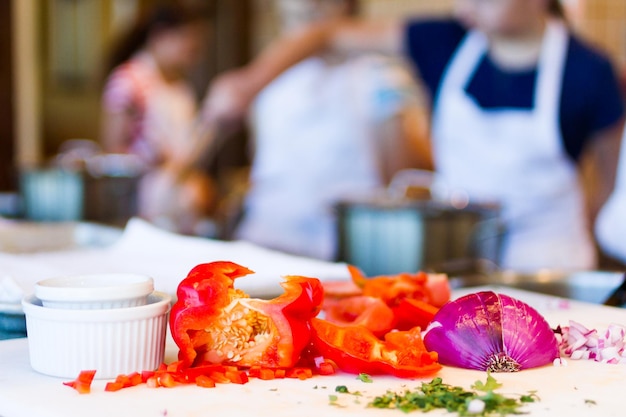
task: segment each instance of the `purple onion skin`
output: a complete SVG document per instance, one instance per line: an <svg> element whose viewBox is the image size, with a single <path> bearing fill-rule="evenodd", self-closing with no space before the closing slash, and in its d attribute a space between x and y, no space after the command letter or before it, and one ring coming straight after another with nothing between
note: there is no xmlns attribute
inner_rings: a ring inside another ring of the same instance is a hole
<svg viewBox="0 0 626 417"><path fill-rule="evenodd" d="M469 369L484 370L495 372L512 372L551 364L560 354L557 340L552 329L544 318L534 309L527 304L509 296L488 291L470 294L449 302L440 309L424 333L423 338L427 350L437 352L440 364Z"/></svg>

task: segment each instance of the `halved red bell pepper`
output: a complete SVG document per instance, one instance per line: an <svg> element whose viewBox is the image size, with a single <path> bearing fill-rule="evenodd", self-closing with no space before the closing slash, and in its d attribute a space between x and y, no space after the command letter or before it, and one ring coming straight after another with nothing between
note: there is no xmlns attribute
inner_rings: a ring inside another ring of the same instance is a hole
<svg viewBox="0 0 626 417"><path fill-rule="evenodd" d="M172 308L170 316L170 327L173 338L179 348L179 358L186 367L209 363L231 364L243 367L258 365L270 368L288 368L296 364L303 348L309 344L311 335L310 320L319 313L323 299L323 289L318 279L298 276L288 276L281 284L286 292L272 300L252 299L245 292L234 288L234 279L253 273L251 270L232 262L221 261L198 265L192 269L186 278L180 282L177 291L177 300Z"/></svg>
<svg viewBox="0 0 626 417"><path fill-rule="evenodd" d="M428 352L424 346L419 327L408 331L397 331L387 333L382 341L362 326L341 326L322 319L315 318L311 321L313 329L313 337L312 342L315 349L325 358L332 361L342 370L350 373L387 374L405 378L421 377L435 373L441 369L436 352Z"/></svg>

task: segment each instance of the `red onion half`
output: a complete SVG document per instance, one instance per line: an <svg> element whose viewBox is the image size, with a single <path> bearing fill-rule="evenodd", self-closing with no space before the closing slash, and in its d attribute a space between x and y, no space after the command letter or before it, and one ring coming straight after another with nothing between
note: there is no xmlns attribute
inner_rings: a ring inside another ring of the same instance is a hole
<svg viewBox="0 0 626 417"><path fill-rule="evenodd" d="M444 305L438 312L424 333L423 338L427 350L437 352L440 364L470 369L485 370L496 372L511 372L551 364L555 359L560 357L558 342L553 331L545 319L534 309L527 304L511 297L489 291L466 295Z"/></svg>

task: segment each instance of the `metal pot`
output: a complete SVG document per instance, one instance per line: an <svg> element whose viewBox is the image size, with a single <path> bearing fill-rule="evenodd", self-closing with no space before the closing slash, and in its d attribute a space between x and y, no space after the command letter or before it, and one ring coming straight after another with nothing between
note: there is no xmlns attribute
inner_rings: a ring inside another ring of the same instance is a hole
<svg viewBox="0 0 626 417"><path fill-rule="evenodd" d="M496 270L464 276L453 276L449 278L450 285L453 289L486 286L495 286L508 287L582 301L598 304L604 304L623 307L626 299L620 299L616 302L612 301L612 295L618 295L623 296L623 294L616 294L616 290L621 289L620 285L624 283L624 271L571 271L545 270L534 272L521 272L505 270Z"/></svg>
<svg viewBox="0 0 626 417"><path fill-rule="evenodd" d="M434 179L433 174L424 175L423 171L412 171L408 177L404 171L402 177L395 177L388 190L365 198L340 201L336 204L338 235L338 260L358 266L369 276L423 270L451 273L472 273L478 264L484 260L499 264L502 230L499 207L494 204L479 204L456 198L445 197L433 187ZM407 197L411 185L428 192L416 193L420 198L416 199ZM398 192L398 188L402 188L404 192Z"/></svg>

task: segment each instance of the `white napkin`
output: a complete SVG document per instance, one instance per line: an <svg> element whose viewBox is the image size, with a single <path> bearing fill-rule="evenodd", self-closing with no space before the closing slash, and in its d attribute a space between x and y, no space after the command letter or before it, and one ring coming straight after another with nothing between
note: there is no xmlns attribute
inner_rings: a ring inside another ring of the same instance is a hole
<svg viewBox="0 0 626 417"><path fill-rule="evenodd" d="M135 218L128 222L119 240L110 246L103 248L82 248L64 251L17 254L0 254L0 276L9 273L26 294L33 293L35 282L52 276L94 273L123 272L146 274L154 279L156 290L174 294L179 283L193 267L199 264L220 260L233 261L252 270L256 273L237 280L235 286L247 292L254 297L270 297L282 293L280 283L284 275L299 275L319 278L321 280L350 280L346 264L328 262L285 254L242 241L228 242L179 235L162 230L142 220Z"/></svg>
<svg viewBox="0 0 626 417"><path fill-rule="evenodd" d="M22 289L15 281L11 276L5 276L0 279L0 303L13 304L19 304L24 296L25 295Z"/></svg>

